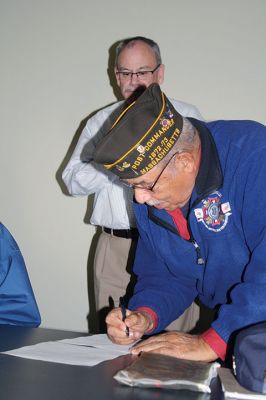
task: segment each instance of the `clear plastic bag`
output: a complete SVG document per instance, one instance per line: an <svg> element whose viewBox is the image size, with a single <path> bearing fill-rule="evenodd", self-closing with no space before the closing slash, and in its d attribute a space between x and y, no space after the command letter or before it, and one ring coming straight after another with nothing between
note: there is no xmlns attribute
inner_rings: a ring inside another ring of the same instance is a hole
<svg viewBox="0 0 266 400"><path fill-rule="evenodd" d="M217 376L217 368L221 365L217 363L210 363L184 360L173 357L150 353L141 353L131 365L124 369L117 372L114 377L117 381L129 386L142 387L151 387L171 389L186 389L200 392L209 393L211 392L210 385L211 379Z"/></svg>

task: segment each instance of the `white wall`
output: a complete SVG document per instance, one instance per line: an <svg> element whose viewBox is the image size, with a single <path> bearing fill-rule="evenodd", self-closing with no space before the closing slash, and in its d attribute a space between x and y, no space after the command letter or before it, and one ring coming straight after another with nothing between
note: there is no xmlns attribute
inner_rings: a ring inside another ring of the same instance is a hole
<svg viewBox="0 0 266 400"><path fill-rule="evenodd" d="M63 194L55 174L60 175L60 168L81 121L93 111L115 100L107 75L109 47L118 40L133 35L142 35L153 38L160 44L166 68L166 80L163 88L168 96L177 98L197 105L206 119L224 118L255 119L266 124L266 61L265 48L266 26L266 0L167 0L103 1L81 0L0 0L0 55L1 59L0 88L0 133L1 137L0 158L1 195L0 200L0 218L14 235L23 252L42 316L42 326L87 331L88 296L87 291L87 262L90 243L95 229L84 222L88 199L74 199Z"/></svg>

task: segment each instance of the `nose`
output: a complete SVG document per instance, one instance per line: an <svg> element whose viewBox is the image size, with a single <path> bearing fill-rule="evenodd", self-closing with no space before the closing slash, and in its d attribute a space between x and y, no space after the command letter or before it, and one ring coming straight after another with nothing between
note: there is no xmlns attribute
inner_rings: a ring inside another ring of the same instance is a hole
<svg viewBox="0 0 266 400"><path fill-rule="evenodd" d="M137 75L133 74L131 76L131 84L133 84L134 85L139 84L139 77Z"/></svg>
<svg viewBox="0 0 266 400"><path fill-rule="evenodd" d="M152 196L152 192L146 189L139 188L135 188L134 191L135 198L138 203L143 204L151 200Z"/></svg>

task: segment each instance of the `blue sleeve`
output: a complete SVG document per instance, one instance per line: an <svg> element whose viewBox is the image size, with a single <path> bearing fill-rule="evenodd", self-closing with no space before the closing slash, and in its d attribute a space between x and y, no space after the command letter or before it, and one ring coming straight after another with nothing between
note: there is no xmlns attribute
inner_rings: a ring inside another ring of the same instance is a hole
<svg viewBox="0 0 266 400"><path fill-rule="evenodd" d="M197 294L196 288L194 280L174 275L153 247L148 235L140 228L140 235L134 263L134 272L137 276L137 282L134 290L134 294L129 303L130 310L140 307L147 307L152 309L156 314L158 318L158 327L151 333L156 333L161 331L167 327L171 322L177 318L191 305Z"/></svg>
<svg viewBox="0 0 266 400"><path fill-rule="evenodd" d="M266 287L266 193L265 189L266 169L266 144L263 145L254 154L250 154L251 161L247 156L245 164L242 167L241 174L239 180L243 179L245 184L239 183L236 195L237 203L241 209L241 222L246 246L239 250L239 258L245 251L249 250L249 259L243 270L241 281L233 287L230 292L230 302L221 306L217 319L212 324L213 327L222 338L227 341L232 333L247 326L256 324L266 320L266 303L265 299ZM233 259L230 268L234 268L234 261ZM266 134L266 128L263 133Z"/></svg>
<svg viewBox="0 0 266 400"><path fill-rule="evenodd" d="M5 324L25 326L36 327L40 324L41 320L38 308L27 272L24 260L16 242L7 229L0 223L0 324Z"/></svg>

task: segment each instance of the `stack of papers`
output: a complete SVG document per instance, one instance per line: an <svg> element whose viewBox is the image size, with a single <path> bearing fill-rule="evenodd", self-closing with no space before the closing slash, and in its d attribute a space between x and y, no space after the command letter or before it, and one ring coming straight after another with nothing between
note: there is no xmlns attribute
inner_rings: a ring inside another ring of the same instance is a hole
<svg viewBox="0 0 266 400"><path fill-rule="evenodd" d="M101 334L89 336L79 337L72 339L66 339L58 341L50 341L9 351L3 352L3 354L8 354L14 356L37 360L83 366L92 366L104 361L116 358L116 357L127 354L129 351L129 346L125 346L113 344L109 339L106 334Z"/></svg>

